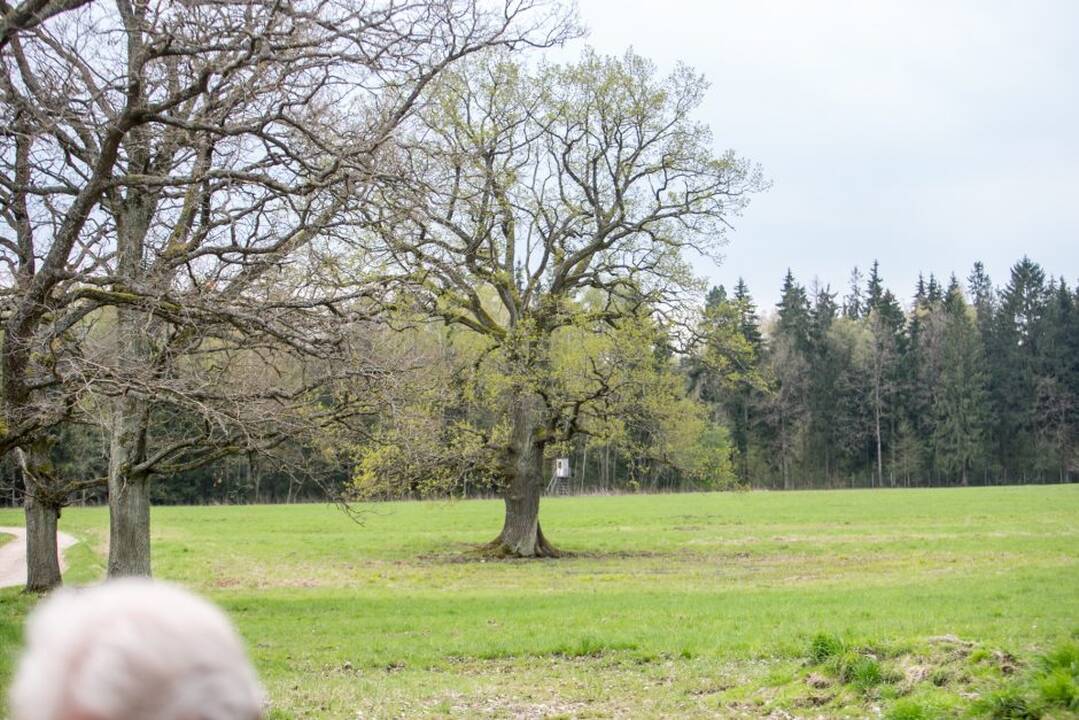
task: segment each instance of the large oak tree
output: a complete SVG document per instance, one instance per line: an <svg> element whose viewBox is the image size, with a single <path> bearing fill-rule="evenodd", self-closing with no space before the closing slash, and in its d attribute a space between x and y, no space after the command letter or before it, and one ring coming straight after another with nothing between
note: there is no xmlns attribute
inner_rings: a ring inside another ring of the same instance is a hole
<svg viewBox="0 0 1079 720"><path fill-rule="evenodd" d="M732 219L763 184L758 170L731 152L716 155L710 130L692 117L707 87L702 77L686 67L662 76L652 63L632 53L618 59L586 52L578 63L533 68L492 52L441 76L433 88L433 98L397 142L396 170L401 180L378 188L368 208L368 219L385 249L378 275L395 280L402 295L415 298L426 313L484 337L505 382L493 411L503 431L489 437L505 502L505 525L490 548L500 554L528 557L558 554L542 530L538 516L548 450L575 434L583 410L610 390L600 379L586 396L574 391L552 368L552 340L560 329L572 326L610 333L647 310L676 316L699 290L687 263L691 254L714 256ZM603 299L599 302L580 302L587 291Z"/></svg>

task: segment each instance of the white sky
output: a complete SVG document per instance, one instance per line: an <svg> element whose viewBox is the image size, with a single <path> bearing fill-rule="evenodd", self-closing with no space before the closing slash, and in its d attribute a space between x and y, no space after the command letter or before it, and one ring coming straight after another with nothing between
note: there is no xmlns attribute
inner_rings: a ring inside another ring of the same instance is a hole
<svg viewBox="0 0 1079 720"><path fill-rule="evenodd" d="M1079 275L1079 0L811 0L577 0L581 16L591 31L587 43L608 54L620 54L629 46L668 69L679 59L704 72L712 84L701 115L714 131L718 150L729 147L762 164L773 189L757 197L737 224L722 267L700 266L712 282L731 285L742 275L765 311L775 302L787 266L807 285L817 278L844 293L852 265L866 269L876 257L887 285L908 302L919 269L946 278L953 270L964 280L976 258L984 261L995 283L1004 284L1009 266L1025 253L1074 285Z"/></svg>

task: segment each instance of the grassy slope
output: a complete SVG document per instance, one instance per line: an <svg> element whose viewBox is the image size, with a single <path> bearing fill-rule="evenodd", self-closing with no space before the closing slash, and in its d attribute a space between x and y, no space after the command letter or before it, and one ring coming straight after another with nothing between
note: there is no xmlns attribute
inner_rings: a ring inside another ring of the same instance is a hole
<svg viewBox="0 0 1079 720"><path fill-rule="evenodd" d="M578 556L558 561L480 563L466 555L469 546L496 534L501 504L483 501L369 505L359 526L331 506L160 508L154 510L154 565L158 576L183 582L212 596L229 610L246 636L281 715L347 717L619 715L650 716L715 714L759 716L771 709L819 705L812 714L857 716L894 702L895 686L856 692L832 680L824 689L807 689L805 655L810 638L822 631L910 662L932 653L925 639L946 634L977 642L984 653L1001 649L1024 658L1072 637L1079 627L1079 486L962 490L712 494L545 500L543 519L547 535ZM106 517L101 509L67 509L60 526L89 542L72 550L73 574L85 580L100 572ZM27 603L10 591L0 594L0 642L10 654ZM938 691L952 706L994 668L962 668L974 685ZM20 524L19 513L0 512L0 524ZM6 684L7 666L0 659L0 683Z"/></svg>

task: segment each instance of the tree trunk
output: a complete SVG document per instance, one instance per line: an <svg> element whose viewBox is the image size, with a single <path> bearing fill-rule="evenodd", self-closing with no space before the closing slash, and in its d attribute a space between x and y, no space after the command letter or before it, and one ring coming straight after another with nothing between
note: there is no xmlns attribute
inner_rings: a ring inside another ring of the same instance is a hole
<svg viewBox="0 0 1079 720"><path fill-rule="evenodd" d="M877 471L877 482L879 487L883 487L883 472L882 449L881 426L881 410L880 385L878 380L875 384L875 429L876 449Z"/></svg>
<svg viewBox="0 0 1079 720"><path fill-rule="evenodd" d="M115 402L110 450L108 481L110 520L110 540L108 564L108 577L151 576L150 537L150 488L149 477L146 473L135 470L135 466L144 459L148 409L144 400L129 395L120 398Z"/></svg>
<svg viewBox="0 0 1079 720"><path fill-rule="evenodd" d="M783 490L791 490L791 484L789 475L788 458L789 447L788 439L786 435L785 416L781 411L780 416L780 427L781 459L780 457L783 485Z"/></svg>
<svg viewBox="0 0 1079 720"><path fill-rule="evenodd" d="M897 449L895 420L893 416L890 425L890 464L889 477L890 487L896 488L896 455Z"/></svg>
<svg viewBox="0 0 1079 720"><path fill-rule="evenodd" d="M579 493L584 495L586 483L588 462L588 447L586 442L583 448L583 456L580 469L579 484Z"/></svg>
<svg viewBox="0 0 1079 720"><path fill-rule="evenodd" d="M750 482L749 473L748 450L750 433L749 432L749 412L748 408L749 404L748 399L743 395L742 399L743 431L743 449L741 461L742 469L742 481L748 486Z"/></svg>
<svg viewBox="0 0 1079 720"><path fill-rule="evenodd" d="M110 517L110 540L108 566L108 577L151 576L149 473L136 467L145 460L149 415L149 400L131 391L114 400L108 475L108 486ZM130 189L118 214L118 224L123 230L118 234L119 278L136 286L143 275L143 246L153 208L152 198ZM116 324L116 358L127 370L147 381L153 378L153 362L148 335L151 331L152 317L134 308L118 307ZM139 145L132 152L141 153L146 149Z"/></svg>
<svg viewBox="0 0 1079 720"><path fill-rule="evenodd" d="M46 439L37 439L24 450L17 450L21 466L25 490L24 503L26 546L27 578L25 588L26 592L46 592L62 584L57 541L57 523L60 513L60 502L56 496L56 480L50 456L50 442Z"/></svg>
<svg viewBox="0 0 1079 720"><path fill-rule="evenodd" d="M150 537L150 490L148 470L137 467L147 459L147 441L150 400L143 389L142 396L133 390L114 400L108 478L110 520L109 577L151 576ZM110 207L116 217L117 233L117 277L121 284L136 288L145 285L147 278L145 256L146 241L160 193L132 187ZM116 331L116 359L122 367L151 387L156 371L156 363L149 338L157 325L152 314L131 307L121 306L117 308ZM142 167L150 162L150 139L146 127L133 128L125 138L124 144L130 166ZM141 58L143 38L139 32L127 32L129 72L134 79L142 76ZM138 21L125 17L125 23Z"/></svg>
<svg viewBox="0 0 1079 720"><path fill-rule="evenodd" d="M606 493L610 480L610 445L608 441L604 447L603 476L602 491Z"/></svg>
<svg viewBox="0 0 1079 720"><path fill-rule="evenodd" d="M27 569L26 592L46 592L62 584L57 541L57 523L60 513L60 508L53 504L41 501L28 492L24 504L26 528L26 555Z"/></svg>
<svg viewBox="0 0 1079 720"><path fill-rule="evenodd" d="M502 531L492 545L497 554L518 557L557 557L560 553L545 539L539 521L539 508L543 485L543 445L537 442L527 452L518 465L519 469L512 480L504 495L505 515Z"/></svg>
<svg viewBox="0 0 1079 720"><path fill-rule="evenodd" d="M539 521L539 506L544 484L544 472L545 430L538 425L532 405L537 403L526 398L517 399L514 413L512 439L505 465L507 477L504 491L505 515L502 532L486 547L497 555L528 558L541 557L559 557L559 552L545 539Z"/></svg>
<svg viewBox="0 0 1079 720"><path fill-rule="evenodd" d="M261 477L260 472L256 466L256 461L254 453L249 452L247 455L247 466L248 481L249 485L253 485L254 497L254 503L257 504L260 502L260 485Z"/></svg>

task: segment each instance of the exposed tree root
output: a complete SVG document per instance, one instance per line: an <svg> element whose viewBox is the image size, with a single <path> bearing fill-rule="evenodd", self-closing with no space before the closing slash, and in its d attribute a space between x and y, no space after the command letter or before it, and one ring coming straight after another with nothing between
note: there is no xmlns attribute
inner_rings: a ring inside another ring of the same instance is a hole
<svg viewBox="0 0 1079 720"><path fill-rule="evenodd" d="M476 548L477 553L486 556L500 559L515 558L557 558L566 557L567 554L559 550L548 541L543 534L541 528L537 527L536 541L532 548L521 548L517 544L507 541L505 537L506 533L505 529L493 540Z"/></svg>

